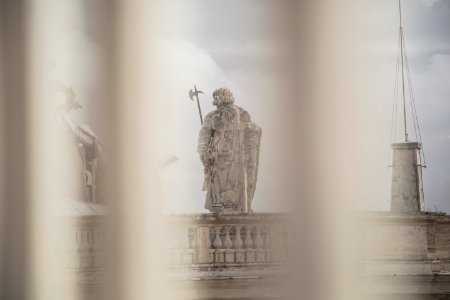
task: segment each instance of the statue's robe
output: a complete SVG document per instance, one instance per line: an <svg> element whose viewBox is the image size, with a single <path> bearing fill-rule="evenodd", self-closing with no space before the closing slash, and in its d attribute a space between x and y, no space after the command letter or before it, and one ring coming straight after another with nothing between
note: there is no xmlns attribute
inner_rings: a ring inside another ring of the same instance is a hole
<svg viewBox="0 0 450 300"><path fill-rule="evenodd" d="M198 152L205 169L205 179L203 189L207 191L205 208L213 212L232 213L246 213L251 212L251 205L256 185L259 157L261 130L256 124L252 122L249 113L240 107L233 105L220 107L207 115L199 135L198 146Z"/></svg>

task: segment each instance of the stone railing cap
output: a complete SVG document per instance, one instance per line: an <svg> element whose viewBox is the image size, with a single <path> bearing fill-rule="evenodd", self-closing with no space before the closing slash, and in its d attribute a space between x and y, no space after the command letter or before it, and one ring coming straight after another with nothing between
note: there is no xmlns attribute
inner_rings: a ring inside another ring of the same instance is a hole
<svg viewBox="0 0 450 300"><path fill-rule="evenodd" d="M421 148L421 143L417 142L403 142L401 143L395 143L391 144L391 147L394 149L404 149Z"/></svg>

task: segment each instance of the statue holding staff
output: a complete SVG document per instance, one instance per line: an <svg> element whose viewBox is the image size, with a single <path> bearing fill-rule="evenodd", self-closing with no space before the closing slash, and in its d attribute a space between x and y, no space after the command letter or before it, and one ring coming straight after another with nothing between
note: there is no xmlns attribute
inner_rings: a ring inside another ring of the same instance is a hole
<svg viewBox="0 0 450 300"><path fill-rule="evenodd" d="M215 213L228 213L235 214L252 212L251 205L256 186L259 158L259 153L261 133L261 128L251 121L249 113L242 108L235 105L233 94L226 88L219 88L213 94L213 104L218 108L206 116L199 135L198 144L198 152L203 165L205 178L203 188L206 192L205 208Z"/></svg>

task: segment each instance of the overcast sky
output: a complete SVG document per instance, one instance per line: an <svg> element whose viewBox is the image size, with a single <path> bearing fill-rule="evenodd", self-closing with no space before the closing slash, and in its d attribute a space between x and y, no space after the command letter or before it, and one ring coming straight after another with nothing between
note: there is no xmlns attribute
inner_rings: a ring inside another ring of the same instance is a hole
<svg viewBox="0 0 450 300"><path fill-rule="evenodd" d="M167 14L172 26L161 30L158 39L164 70L160 75L167 81L167 111L160 111L166 118L164 135L173 138L160 145L161 157L171 154L181 157L179 161L162 172L161 177L166 199L166 209L170 212L203 212L204 194L201 190L202 183L202 168L196 153L197 137L200 125L196 104L189 99L188 92L195 85L206 93L200 96L204 116L214 108L211 104L213 90L226 85L232 90L239 105L247 109L255 122L263 128L260 171L254 205L255 211L269 211L273 209L283 172L270 158L276 153L277 121L279 115L276 100L283 84L278 62L283 54L283 36L279 33L287 30L289 25L283 17L287 12L275 1L252 0L242 1L171 1L162 15ZM450 103L450 1L428 0L403 0L404 29L413 85L427 163L427 168L424 172L426 209L450 212ZM100 139L105 129L100 126L96 93L95 65L105 49L100 47L101 34L92 28L98 27L91 17L98 8L88 0L86 6L78 9L89 14L64 32L64 47L55 44L55 53L59 53L50 64L51 79L72 84L85 108L73 114L77 121L89 123ZM390 120L394 89L394 79L398 29L398 14L396 1L382 0L372 7L358 12L366 23L369 49L362 49L373 61L373 88L381 92L380 109L374 120L386 134L384 143L389 151ZM388 184L369 187L368 192L377 190L367 209L384 210L389 208ZM91 74L88 76L76 76L66 70L70 64L78 70L76 74ZM386 163L377 166L383 176L387 176ZM68 45L76 45L77 52L68 58L70 51ZM389 182L387 177L379 182ZM79 62L79 54L85 58ZM385 158L387 153L379 153Z"/></svg>
<svg viewBox="0 0 450 300"><path fill-rule="evenodd" d="M450 76L450 1L440 0L423 0L421 1L403 1L404 28L412 81L423 140L423 146L426 157L427 168L424 172L425 198L427 210L442 210L450 213L450 86L449 82Z"/></svg>

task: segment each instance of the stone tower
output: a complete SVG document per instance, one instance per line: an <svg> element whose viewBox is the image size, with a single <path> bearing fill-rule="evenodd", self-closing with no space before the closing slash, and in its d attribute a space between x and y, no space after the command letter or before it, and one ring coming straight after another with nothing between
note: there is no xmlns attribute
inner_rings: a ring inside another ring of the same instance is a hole
<svg viewBox="0 0 450 300"><path fill-rule="evenodd" d="M421 144L417 142L405 142L403 143L396 143L392 144L393 153L392 176L391 199L391 212L415 212L424 211L424 199L422 175L421 152Z"/></svg>
<svg viewBox="0 0 450 300"><path fill-rule="evenodd" d="M422 160L421 149L422 147L420 129L411 85L411 81L405 47L402 23L401 5L401 1L399 0L399 45L397 67L401 67L397 73L397 84L401 74L401 83L397 91L402 91L403 109L404 142L391 144L393 153L392 170L391 203L391 212L420 212L425 210L423 189L422 170ZM411 107L411 120L414 126L415 134L417 141L410 141L408 137L408 129L405 86L405 76L409 85L409 92ZM395 103L395 110L396 112L397 103ZM406 75L404 66L406 64ZM425 158L423 155L423 162Z"/></svg>

